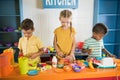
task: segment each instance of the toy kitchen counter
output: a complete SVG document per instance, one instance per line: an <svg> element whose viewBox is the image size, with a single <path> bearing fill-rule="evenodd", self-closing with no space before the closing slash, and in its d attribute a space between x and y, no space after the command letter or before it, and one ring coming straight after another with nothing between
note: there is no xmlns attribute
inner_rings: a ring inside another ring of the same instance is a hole
<svg viewBox="0 0 120 80"><path fill-rule="evenodd" d="M20 75L19 68L17 67L15 67L11 74L5 77L0 77L0 80L84 80L82 79L87 80L120 80L120 67L113 68L107 69L101 69L97 68L93 70L89 68L86 68L82 70L79 72L70 71L68 72L63 71L59 72L55 72L54 69L54 68L43 72L39 72L37 75L31 76L27 74L22 75L21 73Z"/></svg>

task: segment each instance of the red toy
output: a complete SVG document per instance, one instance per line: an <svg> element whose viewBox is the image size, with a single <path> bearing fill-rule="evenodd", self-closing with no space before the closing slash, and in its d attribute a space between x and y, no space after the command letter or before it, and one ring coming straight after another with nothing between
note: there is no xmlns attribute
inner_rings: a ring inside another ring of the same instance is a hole
<svg viewBox="0 0 120 80"><path fill-rule="evenodd" d="M79 49L82 49L84 44L84 42L78 42L78 45L77 45Z"/></svg>

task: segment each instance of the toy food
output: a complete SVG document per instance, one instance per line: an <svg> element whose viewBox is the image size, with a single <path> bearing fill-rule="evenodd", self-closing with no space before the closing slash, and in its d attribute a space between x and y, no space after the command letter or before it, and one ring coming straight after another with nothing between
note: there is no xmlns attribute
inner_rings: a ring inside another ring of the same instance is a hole
<svg viewBox="0 0 120 80"><path fill-rule="evenodd" d="M41 68L41 72L43 72L47 70L45 66Z"/></svg>
<svg viewBox="0 0 120 80"><path fill-rule="evenodd" d="M2 52L5 53L12 53L13 55L14 51L13 48L10 48L6 49Z"/></svg>
<svg viewBox="0 0 120 80"><path fill-rule="evenodd" d="M47 65L46 68L47 70L52 69L52 66L51 65Z"/></svg>
<svg viewBox="0 0 120 80"><path fill-rule="evenodd" d="M67 65L71 64L70 63L70 60L65 58L64 60L64 64Z"/></svg>
<svg viewBox="0 0 120 80"><path fill-rule="evenodd" d="M42 68L43 67L47 65L46 63L41 63Z"/></svg>
<svg viewBox="0 0 120 80"><path fill-rule="evenodd" d="M85 66L84 63L79 60L76 60L76 63L80 66Z"/></svg>
<svg viewBox="0 0 120 80"><path fill-rule="evenodd" d="M64 64L64 60L66 59L62 58L58 61L58 64Z"/></svg>
<svg viewBox="0 0 120 80"><path fill-rule="evenodd" d="M91 61L89 63L88 61L89 68L94 69L94 67Z"/></svg>
<svg viewBox="0 0 120 80"><path fill-rule="evenodd" d="M69 66L64 66L63 69L68 72L72 70L73 69Z"/></svg>
<svg viewBox="0 0 120 80"><path fill-rule="evenodd" d="M54 48L53 47L49 47L47 48L51 51L49 52L54 52Z"/></svg>
<svg viewBox="0 0 120 80"><path fill-rule="evenodd" d="M28 62L29 66L31 66L32 67L37 66L37 61L33 60L28 58Z"/></svg>

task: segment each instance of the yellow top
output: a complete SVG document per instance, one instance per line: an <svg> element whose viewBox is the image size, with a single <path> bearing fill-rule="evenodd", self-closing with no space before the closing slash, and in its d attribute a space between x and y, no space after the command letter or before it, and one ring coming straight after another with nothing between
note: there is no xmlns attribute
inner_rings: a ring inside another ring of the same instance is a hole
<svg viewBox="0 0 120 80"><path fill-rule="evenodd" d="M60 28L59 26L56 30L55 28L54 34L56 35L57 43L57 44L61 51L65 54L69 54L72 48L73 38L76 32L74 28L72 26L71 32L70 30L70 26L69 28L65 30L60 26Z"/></svg>
<svg viewBox="0 0 120 80"><path fill-rule="evenodd" d="M40 50L39 49L43 47L43 45L40 39L37 37L33 35L28 39L26 38L28 37L21 37L19 41L18 48L22 51L24 56L28 56L32 54L36 53ZM39 56L33 60L38 60L36 61L40 60L40 58Z"/></svg>

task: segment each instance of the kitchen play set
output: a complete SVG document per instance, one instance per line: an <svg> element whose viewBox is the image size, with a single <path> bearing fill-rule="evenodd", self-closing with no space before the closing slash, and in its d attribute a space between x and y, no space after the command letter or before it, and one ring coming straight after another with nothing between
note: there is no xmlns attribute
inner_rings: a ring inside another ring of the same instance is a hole
<svg viewBox="0 0 120 80"><path fill-rule="evenodd" d="M25 74L32 76L48 70L51 69L55 72L58 73L63 72L67 72L72 71L77 73L78 72L82 72L80 71L86 68L91 68L89 69L94 70L96 68L114 68L120 64L118 64L116 63L114 58L109 57L99 58L90 58L86 60L75 60L71 62L70 60L65 58L61 58L59 61L56 57L57 56L53 56L51 60L43 63L38 63L34 61L28 60L30 59L22 55L19 55L18 61L19 62L15 64L14 61L14 52L13 48L9 48L2 51L4 52L0 54L0 77L6 76L10 75L10 74L14 69L15 67L19 67L19 69L20 75ZM49 48L53 51L54 48Z"/></svg>

